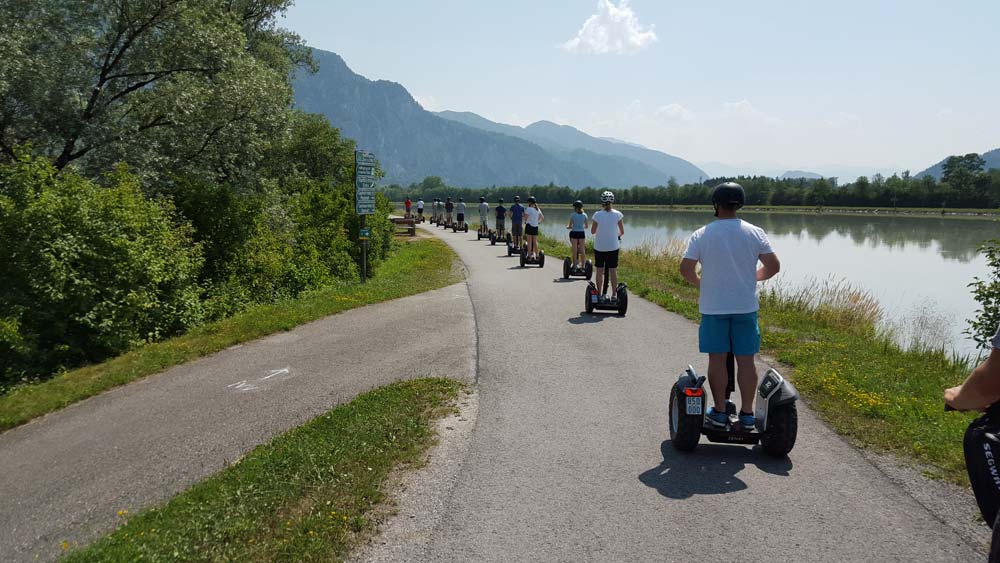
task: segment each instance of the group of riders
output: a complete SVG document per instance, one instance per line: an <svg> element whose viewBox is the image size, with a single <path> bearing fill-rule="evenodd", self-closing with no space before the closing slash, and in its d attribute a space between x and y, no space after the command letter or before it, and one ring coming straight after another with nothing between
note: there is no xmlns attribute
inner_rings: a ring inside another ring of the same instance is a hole
<svg viewBox="0 0 1000 563"><path fill-rule="evenodd" d="M624 234L623 214L614 208L615 196L612 191L604 191L601 196L601 209L591 217L585 212L583 202L578 200L573 203L567 226L572 252L572 268L581 270L586 262L586 241L588 228L594 238L594 246L597 284L600 288L605 267L611 282L610 287L618 287L617 270L621 238ZM537 260L539 255L538 238L540 224L545 218L535 197L529 196L526 201L526 205L522 205L520 196L514 196L512 205L506 208L504 198L499 198L492 210L485 196L479 198L480 235L487 237L491 235L489 227L492 223L496 229L492 233L498 240L507 237L507 221L510 221L510 233L514 248L525 248L527 260ZM450 197L443 200L436 198L431 202L430 219L432 223L451 226L454 220L459 231L465 226L466 214L466 205L462 197L455 204ZM425 204L421 198L416 203L416 221L423 221ZM413 217L413 202L407 197L404 203L407 218Z"/></svg>

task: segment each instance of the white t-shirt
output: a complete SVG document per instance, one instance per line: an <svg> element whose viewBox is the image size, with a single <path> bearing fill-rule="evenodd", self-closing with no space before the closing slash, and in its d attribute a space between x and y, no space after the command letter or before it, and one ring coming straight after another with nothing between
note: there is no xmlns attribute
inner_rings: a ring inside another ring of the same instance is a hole
<svg viewBox="0 0 1000 563"><path fill-rule="evenodd" d="M597 224L597 229L594 239L594 251L608 252L618 250L620 247L618 224L623 218L623 213L614 209L608 211L601 209L593 214L591 220Z"/></svg>
<svg viewBox="0 0 1000 563"><path fill-rule="evenodd" d="M424 208L424 204L423 200L418 200L417 204L417 208L418 210L422 210Z"/></svg>
<svg viewBox="0 0 1000 563"><path fill-rule="evenodd" d="M751 313L760 309L756 291L756 272L759 255L773 253L769 240L764 230L739 218L717 220L695 231L690 238L683 258L700 261L702 266L699 305L700 313L710 315Z"/></svg>
<svg viewBox="0 0 1000 563"><path fill-rule="evenodd" d="M530 206L524 208L524 212L525 220L526 224L534 227L538 227L540 220L543 216L540 210Z"/></svg>

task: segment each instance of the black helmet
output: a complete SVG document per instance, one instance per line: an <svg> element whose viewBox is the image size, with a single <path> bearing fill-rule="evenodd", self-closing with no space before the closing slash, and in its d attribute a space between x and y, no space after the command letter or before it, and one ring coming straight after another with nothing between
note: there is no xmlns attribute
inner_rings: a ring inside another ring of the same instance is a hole
<svg viewBox="0 0 1000 563"><path fill-rule="evenodd" d="M452 199L451 197L448 197L447 200L448 201L450 202Z"/></svg>
<svg viewBox="0 0 1000 563"><path fill-rule="evenodd" d="M484 196L480 196L479 199L479 200L481 203L486 201L486 198Z"/></svg>
<svg viewBox="0 0 1000 563"><path fill-rule="evenodd" d="M503 198L499 198L498 200L498 204L503 204L504 202Z"/></svg>
<svg viewBox="0 0 1000 563"><path fill-rule="evenodd" d="M577 200L573 203L573 207L576 208L581 208L583 207L583 203L581 200Z"/></svg>
<svg viewBox="0 0 1000 563"><path fill-rule="evenodd" d="M745 202L745 190L741 185L734 182L726 182L715 187L712 194L712 204L717 208L722 208L730 210L735 210L744 206Z"/></svg>
<svg viewBox="0 0 1000 563"><path fill-rule="evenodd" d="M461 196L458 200L460 202L464 202L464 200Z"/></svg>
<svg viewBox="0 0 1000 563"><path fill-rule="evenodd" d="M520 197L517 195L515 195L514 198L514 202L518 202L520 201Z"/></svg>
<svg viewBox="0 0 1000 563"><path fill-rule="evenodd" d="M529 204L534 203L536 203L536 200L534 196L530 196L526 199Z"/></svg>

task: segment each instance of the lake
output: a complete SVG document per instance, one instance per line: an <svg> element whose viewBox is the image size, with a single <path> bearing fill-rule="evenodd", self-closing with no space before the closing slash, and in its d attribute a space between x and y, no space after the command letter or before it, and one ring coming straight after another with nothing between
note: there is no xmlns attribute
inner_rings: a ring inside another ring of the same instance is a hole
<svg viewBox="0 0 1000 563"><path fill-rule="evenodd" d="M896 215L862 215L801 213L747 213L741 214L744 219L765 229L782 263L778 283L792 286L831 278L844 279L873 293L885 308L888 322L896 328L903 342L909 342L915 333L925 341L938 342L960 354L973 354L976 346L961 333L978 307L967 286L974 278L987 276L986 259L976 253L981 241L1000 237L1000 222L993 219L975 219ZM713 219L711 213L662 210L625 210L625 248L649 242L661 244L672 239L685 240L693 231ZM542 231L563 238L570 210L550 205L542 207L547 216Z"/></svg>

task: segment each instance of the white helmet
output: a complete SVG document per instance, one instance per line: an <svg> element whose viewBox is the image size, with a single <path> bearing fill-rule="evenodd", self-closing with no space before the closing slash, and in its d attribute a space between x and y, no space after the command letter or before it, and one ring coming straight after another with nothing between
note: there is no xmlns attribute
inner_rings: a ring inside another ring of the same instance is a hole
<svg viewBox="0 0 1000 563"><path fill-rule="evenodd" d="M616 200L613 192L609 191L604 191L601 195L601 203L612 203Z"/></svg>

